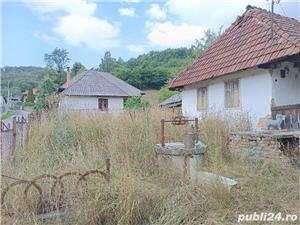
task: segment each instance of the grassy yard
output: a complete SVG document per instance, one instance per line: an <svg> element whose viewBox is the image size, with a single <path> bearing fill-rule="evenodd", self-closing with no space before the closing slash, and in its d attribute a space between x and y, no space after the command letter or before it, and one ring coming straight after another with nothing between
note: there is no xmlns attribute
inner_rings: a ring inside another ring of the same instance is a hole
<svg viewBox="0 0 300 225"><path fill-rule="evenodd" d="M231 155L228 150L228 139L230 130L248 129L247 120L240 117L236 122L235 126L230 126L228 120L216 115L209 116L200 122L201 137L209 146L206 164L201 170L208 171L235 179L239 182L237 186L233 187L230 191L221 185L208 185L200 182L194 183L189 182L170 169L159 167L154 150L154 145L159 142L160 125L159 121L163 118L167 119L171 118L171 112L158 109L151 109L145 112L125 113L118 115L101 115L97 114L85 115L76 114L62 115L51 113L42 117L40 121L33 121L29 138L24 148L16 151L14 163L2 165L2 173L11 176L25 179L29 179L44 173L58 175L71 171L82 172L93 169L102 169L106 158L111 158L111 179L109 184L93 175L86 187L87 191L78 196L73 194L76 189L77 178L70 176L65 182L65 199L72 205L63 220L52 222L41 222L36 219L22 200L22 189L18 187L12 189L6 200L7 206L15 211L28 211L27 219L20 219L18 213L10 217L2 215L2 219L5 224L27 224L132 225L144 224L155 225L195 225L204 224L208 225L237 224L238 215L243 213L264 212L270 212L288 214L299 214L300 201L299 184L299 170L287 165L270 161L252 161ZM179 140L185 127L172 127L171 125L166 127L167 140ZM34 189L30 189L30 195L34 201ZM44 182L44 189L49 189L49 183ZM246 223L249 224L266 224L264 222ZM2 186L10 180L3 179ZM269 224L283 224L279 222Z"/></svg>

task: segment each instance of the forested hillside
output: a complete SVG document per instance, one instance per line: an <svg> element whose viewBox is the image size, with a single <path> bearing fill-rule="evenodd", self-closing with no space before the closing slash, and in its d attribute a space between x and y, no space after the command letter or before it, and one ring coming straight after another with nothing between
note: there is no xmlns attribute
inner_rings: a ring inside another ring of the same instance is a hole
<svg viewBox="0 0 300 225"><path fill-rule="evenodd" d="M119 57L118 59L113 57L109 51L105 52L104 56L96 69L102 71L111 73L140 89L158 89L165 85L168 81L174 77L197 57L214 41L218 38L221 33L221 28L218 34L210 30L207 30L203 38L199 40L195 40L195 43L189 48L184 48L168 49L161 51L150 51L149 53L140 55L136 58L132 58L126 61ZM64 49L60 49L56 48L51 54L45 54L44 59L46 67L44 68L40 67L24 66L17 67L7 66L1 68L1 94L6 96L9 83L11 95L19 95L21 91L25 91L32 87L38 87L46 75L51 80L52 80L56 88L65 82L64 71L70 60L68 55L69 53ZM75 62L72 68L72 74L73 76L87 69L79 62Z"/></svg>
<svg viewBox="0 0 300 225"><path fill-rule="evenodd" d="M9 84L10 87L10 91L11 95L20 95L21 91L29 90L27 89L30 87L37 87L47 73L47 69L41 67L25 66L16 67L10 66L4 66L1 70L1 94L6 96L7 94L7 89Z"/></svg>
<svg viewBox="0 0 300 225"><path fill-rule="evenodd" d="M189 48L184 48L168 49L161 51L152 51L146 54L141 55L136 58L132 58L125 62L121 58L117 59L111 56L110 52L105 52L104 56L101 60L99 67L100 71L108 72L113 74L133 85L141 89L158 89L167 83L167 81L175 77L182 70L194 60L213 42L220 36L221 32L221 27L218 33L208 30L205 33L204 38L195 41L194 45Z"/></svg>

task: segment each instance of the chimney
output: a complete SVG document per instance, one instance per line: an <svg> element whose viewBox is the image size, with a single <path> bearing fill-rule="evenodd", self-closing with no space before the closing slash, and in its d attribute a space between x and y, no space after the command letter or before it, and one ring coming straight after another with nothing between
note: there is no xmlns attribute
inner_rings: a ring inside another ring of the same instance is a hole
<svg viewBox="0 0 300 225"><path fill-rule="evenodd" d="M66 85L67 83L67 87L68 89L71 85L71 78L70 67L67 67L67 80Z"/></svg>

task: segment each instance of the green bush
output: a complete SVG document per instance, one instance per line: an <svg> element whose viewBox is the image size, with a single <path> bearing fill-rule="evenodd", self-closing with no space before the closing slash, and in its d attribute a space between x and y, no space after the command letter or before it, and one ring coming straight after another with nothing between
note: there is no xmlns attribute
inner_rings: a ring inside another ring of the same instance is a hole
<svg viewBox="0 0 300 225"><path fill-rule="evenodd" d="M28 107L33 107L34 105L34 103L32 102L27 102L27 101L23 103L23 106Z"/></svg>
<svg viewBox="0 0 300 225"><path fill-rule="evenodd" d="M5 112L2 116L1 114L1 120L4 120L12 116L14 114L10 111Z"/></svg>
<svg viewBox="0 0 300 225"><path fill-rule="evenodd" d="M35 110L38 110L49 107L48 106L48 103L46 99L46 96L52 93L57 90L57 87L55 83L48 77L46 77L43 81L39 87L39 91L37 97L36 103L34 107Z"/></svg>
<svg viewBox="0 0 300 225"><path fill-rule="evenodd" d="M178 91L172 91L167 88L164 87L160 89L158 93L159 101L160 102L161 102L169 98L170 97L179 93Z"/></svg>
<svg viewBox="0 0 300 225"><path fill-rule="evenodd" d="M149 102L143 99L139 96L135 96L130 98L125 102L124 107L125 105L125 109L129 110L134 109L145 109L150 107L151 106Z"/></svg>
<svg viewBox="0 0 300 225"><path fill-rule="evenodd" d="M27 95L26 102L27 103L34 103L34 100L33 89L31 86L28 90L27 94L28 93Z"/></svg>

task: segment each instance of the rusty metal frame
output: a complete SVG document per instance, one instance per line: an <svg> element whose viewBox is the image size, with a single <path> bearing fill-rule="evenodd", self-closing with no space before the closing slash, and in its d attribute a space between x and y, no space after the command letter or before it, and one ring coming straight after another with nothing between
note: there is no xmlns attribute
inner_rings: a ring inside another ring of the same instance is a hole
<svg viewBox="0 0 300 225"><path fill-rule="evenodd" d="M170 123L175 126L178 125L184 125L188 123L189 122L194 122L196 134L196 142L198 139L198 130L199 132L198 123L198 118L193 119L189 119L185 117L181 116L177 116L170 120L166 120L162 119L161 122L161 131L160 135L161 145L163 147L165 147L165 123Z"/></svg>
<svg viewBox="0 0 300 225"><path fill-rule="evenodd" d="M79 176L76 185L77 195L80 196L78 191L82 181L84 181L87 186L87 177L92 174L100 174L108 183L110 180L110 159L105 159L105 167L103 171L97 170L93 170L87 171L83 174L75 171L65 173L59 176L49 174L45 174L41 175L29 180L20 179L1 174L2 178L8 178L14 180L14 182L9 184L1 193L1 206L5 215L12 216L16 213L10 211L5 208L5 197L7 194L13 187L24 184L26 185L23 192L23 199L26 204L28 208L32 208L28 200L28 193L31 187L34 187L38 192L38 201L35 213L37 215L63 209L65 205L64 202L65 191L65 187L63 182L63 178L69 176ZM44 192L41 186L36 182L43 179L50 179L54 180L54 181L50 189L50 197L51 201L45 202L43 201L43 197ZM57 185L59 185L59 190L57 195L55 192L57 189Z"/></svg>

